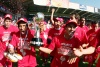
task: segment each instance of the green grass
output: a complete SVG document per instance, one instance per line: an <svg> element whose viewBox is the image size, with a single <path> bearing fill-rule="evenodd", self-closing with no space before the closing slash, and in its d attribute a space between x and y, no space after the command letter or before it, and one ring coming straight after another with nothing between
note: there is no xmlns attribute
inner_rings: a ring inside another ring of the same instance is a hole
<svg viewBox="0 0 100 67"><path fill-rule="evenodd" d="M36 57L38 66L36 67L42 67L44 66L42 66L43 62L42 58L37 54L39 54L39 50L37 48L36 51ZM47 60L47 62L44 67L51 67L50 66L50 62L51 64L50 59L49 57Z"/></svg>
<svg viewBox="0 0 100 67"><path fill-rule="evenodd" d="M81 60L80 59L79 66L80 67L88 67L89 63L88 62L84 62ZM94 63L91 67L96 67Z"/></svg>

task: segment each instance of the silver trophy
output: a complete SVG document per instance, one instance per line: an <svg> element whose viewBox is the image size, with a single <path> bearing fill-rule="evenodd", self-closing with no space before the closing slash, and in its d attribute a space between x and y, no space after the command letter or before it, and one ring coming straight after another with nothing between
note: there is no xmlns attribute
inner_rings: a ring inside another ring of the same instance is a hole
<svg viewBox="0 0 100 67"><path fill-rule="evenodd" d="M32 38L31 42L30 40L30 45L33 46L42 46L43 45L43 41L42 40L40 37L40 29L38 23L38 22L42 22L40 21L44 20L44 14L40 12L38 12L35 17L36 17L35 20L37 22L33 22L35 23L35 34L34 38Z"/></svg>

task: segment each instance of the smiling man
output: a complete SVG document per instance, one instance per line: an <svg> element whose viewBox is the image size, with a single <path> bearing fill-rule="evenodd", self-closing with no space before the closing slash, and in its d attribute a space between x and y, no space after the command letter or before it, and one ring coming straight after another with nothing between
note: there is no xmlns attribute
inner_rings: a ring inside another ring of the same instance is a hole
<svg viewBox="0 0 100 67"><path fill-rule="evenodd" d="M40 47L39 49L44 52L49 54L53 51L55 50L55 54L53 60L51 64L51 67L78 67L78 61L77 56L76 58L73 54L73 48L76 48L74 47L78 48L79 46L80 45L81 45L79 40L78 39L74 37L74 32L77 26L76 22L69 22L71 21L67 22L64 29L65 31L62 35L55 37L54 38L48 48ZM73 60L75 61L72 61Z"/></svg>

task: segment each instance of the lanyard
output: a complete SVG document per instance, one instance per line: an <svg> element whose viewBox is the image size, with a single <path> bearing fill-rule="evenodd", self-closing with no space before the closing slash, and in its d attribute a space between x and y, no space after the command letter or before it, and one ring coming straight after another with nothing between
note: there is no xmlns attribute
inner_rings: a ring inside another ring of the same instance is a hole
<svg viewBox="0 0 100 67"><path fill-rule="evenodd" d="M24 39L21 35L21 32L20 34L21 44L22 48L25 43L25 39L26 40L28 35L28 31L27 31Z"/></svg>
<svg viewBox="0 0 100 67"><path fill-rule="evenodd" d="M25 52L23 47L25 43L25 41L28 35L28 31L27 30L25 37L26 38L22 38L21 33L20 33L21 45L22 49L21 47L20 51L24 57L26 54L26 52Z"/></svg>

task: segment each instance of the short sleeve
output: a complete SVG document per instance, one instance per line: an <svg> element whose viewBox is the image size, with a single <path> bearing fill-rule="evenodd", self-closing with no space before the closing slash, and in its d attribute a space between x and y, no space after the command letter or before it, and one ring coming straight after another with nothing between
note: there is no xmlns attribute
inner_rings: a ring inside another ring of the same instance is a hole
<svg viewBox="0 0 100 67"><path fill-rule="evenodd" d="M14 33L10 42L10 44L14 46L15 48L17 45L16 35Z"/></svg>
<svg viewBox="0 0 100 67"><path fill-rule="evenodd" d="M57 42L57 38L55 36L52 41L51 42L51 43L48 47L49 49L54 50L56 48Z"/></svg>
<svg viewBox="0 0 100 67"><path fill-rule="evenodd" d="M89 44L89 46L91 46L96 47L98 42L97 40L97 36L95 32L94 34L91 35L88 40Z"/></svg>

